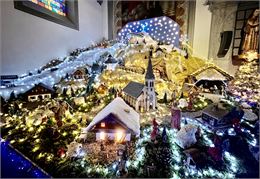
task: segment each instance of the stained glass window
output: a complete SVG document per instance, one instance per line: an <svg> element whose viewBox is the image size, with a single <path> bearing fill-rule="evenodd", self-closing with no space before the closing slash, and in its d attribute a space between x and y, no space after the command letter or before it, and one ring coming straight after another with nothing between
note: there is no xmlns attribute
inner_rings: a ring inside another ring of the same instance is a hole
<svg viewBox="0 0 260 179"><path fill-rule="evenodd" d="M58 14L62 16L66 16L67 15L66 10L66 6L65 1L67 0L28 0L30 1L53 12Z"/></svg>
<svg viewBox="0 0 260 179"><path fill-rule="evenodd" d="M78 0L14 0L14 8L33 15L53 22L58 24L72 28L72 29L79 30L78 9Z"/></svg>

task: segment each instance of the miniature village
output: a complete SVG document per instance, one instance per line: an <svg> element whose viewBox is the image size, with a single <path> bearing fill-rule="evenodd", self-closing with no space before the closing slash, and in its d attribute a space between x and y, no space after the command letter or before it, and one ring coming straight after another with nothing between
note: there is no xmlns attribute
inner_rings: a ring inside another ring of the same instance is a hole
<svg viewBox="0 0 260 179"><path fill-rule="evenodd" d="M1 144L10 145L51 176L62 178L68 177L101 178L113 177L134 178L237 178L241 177L254 178L259 176L259 117L260 87L259 60L248 53L251 58L246 58L234 77L211 62L192 56L188 45L188 41L182 40L178 30L178 24L167 18L163 17L148 20L165 22L176 27L173 44L169 44L144 32L126 34L125 28L120 31L118 39L113 41L103 41L90 47L77 49L62 59L54 59L44 66L21 76L0 89L1 99ZM26 164L16 160L19 170L26 170Z"/></svg>

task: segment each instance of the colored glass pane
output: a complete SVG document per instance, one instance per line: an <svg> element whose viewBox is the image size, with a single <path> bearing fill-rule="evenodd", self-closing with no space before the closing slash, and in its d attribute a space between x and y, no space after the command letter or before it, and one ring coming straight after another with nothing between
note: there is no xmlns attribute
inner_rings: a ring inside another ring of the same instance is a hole
<svg viewBox="0 0 260 179"><path fill-rule="evenodd" d="M64 16L66 16L66 5L65 0L29 0L32 2L39 5L40 6L45 8L57 14Z"/></svg>

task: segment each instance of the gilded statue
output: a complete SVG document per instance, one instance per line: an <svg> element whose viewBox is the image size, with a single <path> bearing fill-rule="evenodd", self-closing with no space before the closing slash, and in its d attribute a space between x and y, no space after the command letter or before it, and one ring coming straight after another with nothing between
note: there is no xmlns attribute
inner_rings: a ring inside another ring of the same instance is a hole
<svg viewBox="0 0 260 179"><path fill-rule="evenodd" d="M245 54L248 52L256 52L258 53L259 37L259 15L260 9L255 9L251 15L249 17L243 29L244 31L243 38L241 42L241 54Z"/></svg>

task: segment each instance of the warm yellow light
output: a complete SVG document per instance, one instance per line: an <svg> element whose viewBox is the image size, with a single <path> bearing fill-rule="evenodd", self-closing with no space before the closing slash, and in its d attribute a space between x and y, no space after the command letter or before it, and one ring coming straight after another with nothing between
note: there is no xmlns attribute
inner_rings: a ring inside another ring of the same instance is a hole
<svg viewBox="0 0 260 179"><path fill-rule="evenodd" d="M41 158L45 155L41 153L40 153L38 156L38 158Z"/></svg>
<svg viewBox="0 0 260 179"><path fill-rule="evenodd" d="M66 136L67 134L67 132L65 132L61 135Z"/></svg>
<svg viewBox="0 0 260 179"><path fill-rule="evenodd" d="M80 132L76 131L73 131L72 134L74 135L76 135Z"/></svg>
<svg viewBox="0 0 260 179"><path fill-rule="evenodd" d="M54 156L50 155L47 157L47 161L50 161L53 157Z"/></svg>
<svg viewBox="0 0 260 179"><path fill-rule="evenodd" d="M100 132L100 140L105 140L105 136L106 136L105 132Z"/></svg>
<svg viewBox="0 0 260 179"><path fill-rule="evenodd" d="M23 138L24 139L19 139L19 142L24 142L25 139Z"/></svg>
<svg viewBox="0 0 260 179"><path fill-rule="evenodd" d="M27 130L30 132L34 130L33 129L35 128L31 127Z"/></svg>
<svg viewBox="0 0 260 179"><path fill-rule="evenodd" d="M40 139L36 139L35 142L38 143L40 142Z"/></svg>
<svg viewBox="0 0 260 179"><path fill-rule="evenodd" d="M105 127L105 122L102 122L101 125L101 127Z"/></svg>
<svg viewBox="0 0 260 179"><path fill-rule="evenodd" d="M117 131L116 134L116 140L117 142L121 142L124 141L124 132L122 131Z"/></svg>
<svg viewBox="0 0 260 179"><path fill-rule="evenodd" d="M33 148L32 152L37 152L35 151L39 150L39 146L37 146Z"/></svg>

